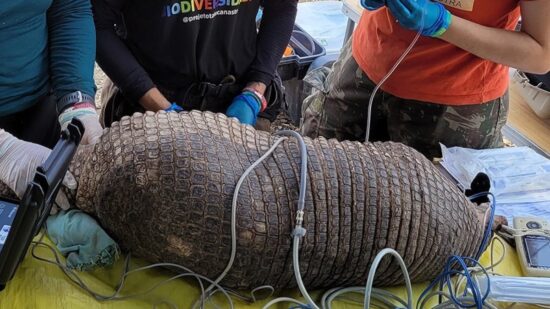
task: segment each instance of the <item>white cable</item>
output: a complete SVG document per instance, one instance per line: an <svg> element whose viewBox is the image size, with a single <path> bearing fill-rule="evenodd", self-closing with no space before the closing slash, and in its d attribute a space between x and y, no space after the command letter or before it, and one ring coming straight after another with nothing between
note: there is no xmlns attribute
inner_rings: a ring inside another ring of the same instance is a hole
<svg viewBox="0 0 550 309"><path fill-rule="evenodd" d="M396 303L408 309L412 309L412 287L406 266L399 254L393 249L388 248L379 252L372 264L369 273L366 286L359 287L334 288L327 291L322 297L322 309L332 309L332 302L338 297L347 293L363 293L364 297L361 303L365 308L371 307L370 298L371 298L380 302L388 308L396 308L395 302ZM384 290L372 288L372 286L377 267L386 254L393 254L397 259L400 267L403 272L407 289L407 301L405 301L390 292Z"/></svg>
<svg viewBox="0 0 550 309"><path fill-rule="evenodd" d="M302 226L304 217L305 199L306 195L307 183L307 148L301 135L294 131L285 130L275 133L278 135L283 135L295 137L297 139L299 146L301 158L300 180L299 191L299 195L296 216L296 224L292 233L293 237L293 248L292 252L293 258L293 265L294 273L297 283L299 289L304 298L306 299L307 303L315 309L319 309L309 294L302 279L299 264L299 246L300 238L305 236L306 230Z"/></svg>
<svg viewBox="0 0 550 309"><path fill-rule="evenodd" d="M365 140L365 142L368 142L370 137L370 124L372 116L372 107L375 96L379 89L389 78L394 72L404 59L410 52L417 42L421 34L420 30L416 35L413 40L405 51L400 57L390 70L382 79L376 86L370 96L368 105L367 122Z"/></svg>
<svg viewBox="0 0 550 309"><path fill-rule="evenodd" d="M387 248L381 251L377 254L369 271L368 277L365 290L364 308L369 308L373 282L378 267L384 256L389 254L394 256L398 263L404 275L407 292L407 308L412 309L413 304L412 297L412 287L409 275L405 264L399 253L394 250L395 249Z"/></svg>
<svg viewBox="0 0 550 309"><path fill-rule="evenodd" d="M262 156L246 169L244 173L241 176L235 188L233 196L231 212L231 251L230 258L223 272L213 282L217 284L225 277L232 267L235 259L237 246L236 223L236 211L239 192L242 185L247 176L251 173L254 168L264 161L267 157L271 155L282 141L286 140L286 136L281 138L277 139L267 152L262 155ZM214 285L210 285L206 290L207 293L211 291Z"/></svg>
<svg viewBox="0 0 550 309"><path fill-rule="evenodd" d="M293 239L293 265L295 277L300 291L303 296L306 300L308 304L309 304L315 309L320 309L315 303L309 294L303 282L300 271L299 264L299 248L300 236L295 235Z"/></svg>
<svg viewBox="0 0 550 309"><path fill-rule="evenodd" d="M355 287L339 288L329 290L323 295L322 302L322 309L332 309L332 302L337 298L344 294L351 293L358 293L363 294L363 298L364 298L365 286L359 286ZM377 289L372 289L372 297L377 300L381 302L389 308L395 308L395 305L392 300L398 303L404 307L407 308L407 303L397 296L388 291ZM363 299L357 303L363 304L364 299Z"/></svg>
<svg viewBox="0 0 550 309"><path fill-rule="evenodd" d="M128 270L130 257L129 255L127 256L123 273L122 273L114 293L110 295L103 295L96 292L86 285L76 273L61 263L58 255L54 248L48 244L38 241L39 242L34 242L31 251L32 256L37 259L58 266L70 280L73 283L79 287L99 301L118 301L147 295L159 287L179 278L186 277L193 277L197 279L204 294L204 288L202 282L202 280L213 283L213 281L201 275L192 272L180 265L169 263L159 263L146 266L131 270ZM180 269L186 271L186 273L181 273L155 284L146 291L124 296L119 296L125 285L126 278L133 273L155 268L159 268L160 267L171 267ZM38 256L35 252L36 246L43 246L47 248L53 253L55 260L54 261ZM214 285L222 292L228 301L230 308L234 308L232 300L228 294L222 287L217 284Z"/></svg>
<svg viewBox="0 0 550 309"><path fill-rule="evenodd" d="M365 138L365 142L368 142L370 137L370 126L372 111L372 107L375 96L381 86L385 83L398 67L416 44L420 37L425 24L424 15L422 13L420 24L420 28L417 32L414 38L402 55L398 59L392 67L388 72L376 86L370 96L368 105L367 122L366 133ZM425 2L422 8L424 10L428 2Z"/></svg>
<svg viewBox="0 0 550 309"><path fill-rule="evenodd" d="M293 268L295 277L300 291L309 304L315 309L319 309L309 294L303 282L300 271L299 264L299 239L305 235L306 231L302 226L304 213L307 184L307 148L302 136L298 132L287 130L276 132L275 135L289 136L297 139L301 157L300 171L299 194L296 216L296 224L293 231ZM218 283L227 274L231 267L236 254L236 211L238 192L244 179L252 170L256 166L271 154L282 141L287 138L283 137L275 142L273 146L259 159L245 171L238 183L234 193L234 197L232 207L232 250L230 260L225 270L214 282ZM300 301L290 298L281 298L285 301L290 301L301 304ZM212 290L210 286L207 291Z"/></svg>
<svg viewBox="0 0 550 309"><path fill-rule="evenodd" d="M302 302L296 300L292 298L286 297L281 297L272 300L262 307L262 309L267 309L274 305L278 303L284 302L288 302L297 304L301 306L306 306L306 304Z"/></svg>
<svg viewBox="0 0 550 309"><path fill-rule="evenodd" d="M260 300L264 300L271 297L275 291L273 287L268 285L263 285L265 286L260 286L250 291L250 295L248 296L241 293L235 291L231 289L225 288L228 293L233 296L245 302L251 303L255 303ZM260 298L256 298L256 293L262 290L269 290L269 294Z"/></svg>
<svg viewBox="0 0 550 309"><path fill-rule="evenodd" d="M328 299L333 293L337 292L343 288L332 288L325 292L322 297L321 302L322 309L328 309L329 304ZM343 294L342 292L341 294Z"/></svg>
<svg viewBox="0 0 550 309"><path fill-rule="evenodd" d="M302 226L305 204L305 200L307 185L307 149L302 136L297 132L288 130L283 130L274 134L278 135L295 137L298 141L301 157L301 173L299 188L299 200L298 198L296 225L294 230L293 251L293 264L294 272L300 292L308 302L315 309L319 309L310 296L302 280L299 268L299 238L305 236L305 230ZM238 196L240 188L246 177L250 174L252 170L274 152L281 142L288 138L282 137L275 142L267 152L250 166L241 176L234 191L231 215L231 236L232 242L230 258L222 274L213 282L217 284L227 275L233 265L236 254L236 212ZM207 297L207 301L211 296L212 285L206 289ZM301 303L291 298L285 298L296 303ZM197 304L193 305L194 309Z"/></svg>
<svg viewBox="0 0 550 309"><path fill-rule="evenodd" d="M420 37L420 30L416 35L413 40L409 46L393 66L388 72L376 86L372 92L369 99L369 104L367 112L367 125L365 138L365 142L368 142L370 137L370 124L372 116L372 105L374 101L374 97L382 85L386 82L401 63L410 52Z"/></svg>

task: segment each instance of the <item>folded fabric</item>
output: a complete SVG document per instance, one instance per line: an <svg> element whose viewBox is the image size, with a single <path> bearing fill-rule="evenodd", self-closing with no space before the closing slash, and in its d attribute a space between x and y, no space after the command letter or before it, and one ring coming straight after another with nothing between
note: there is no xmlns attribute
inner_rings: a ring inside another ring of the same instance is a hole
<svg viewBox="0 0 550 309"><path fill-rule="evenodd" d="M63 211L55 215L50 216L46 222L48 235L60 251L66 258L67 267L81 271L87 271L97 267L109 266L113 264L119 256L120 250L115 241L107 235L107 234L93 218L79 210Z"/></svg>

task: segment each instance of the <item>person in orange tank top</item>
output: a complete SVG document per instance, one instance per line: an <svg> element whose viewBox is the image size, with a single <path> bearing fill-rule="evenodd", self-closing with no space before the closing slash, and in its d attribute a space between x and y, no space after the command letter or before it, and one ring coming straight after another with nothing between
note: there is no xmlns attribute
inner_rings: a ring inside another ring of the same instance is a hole
<svg viewBox="0 0 550 309"><path fill-rule="evenodd" d="M376 94L372 110L370 141L391 141L401 142L415 148L430 158L440 156L440 144L480 149L503 146L501 130L506 122L508 106L509 67L540 74L550 70L550 19L547 15L550 10L550 0L504 0L500 1L482 0L360 0L366 9L351 40L346 45L325 81L323 92L319 90L304 101L301 133L311 137L322 136L344 140L364 140L365 134L368 102L373 90L403 53L419 30L422 35L409 54ZM520 15L522 19L521 31L515 31Z"/></svg>

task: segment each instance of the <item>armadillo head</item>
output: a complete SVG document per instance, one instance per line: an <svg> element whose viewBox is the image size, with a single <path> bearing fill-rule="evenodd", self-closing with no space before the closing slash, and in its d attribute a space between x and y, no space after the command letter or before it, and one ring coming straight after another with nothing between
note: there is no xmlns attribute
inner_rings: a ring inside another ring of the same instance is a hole
<svg viewBox="0 0 550 309"><path fill-rule="evenodd" d="M494 231L498 230L501 225L508 225L508 221L507 220L504 216L496 215L495 214L494 219L492 223L492 226L488 226L490 218L490 204L488 203L483 203L477 206L474 206L481 225L482 224L484 228L484 229L489 228L490 228Z"/></svg>
<svg viewBox="0 0 550 309"><path fill-rule="evenodd" d="M17 197L14 191L8 186L2 182L0 182L0 196L4 198L10 199L17 200Z"/></svg>
<svg viewBox="0 0 550 309"><path fill-rule="evenodd" d="M73 190L65 187L63 189L69 200L72 207L77 206L76 199L77 194L80 189L85 189L80 187L80 183L82 172L82 168L86 162L91 159L92 154L96 146L101 145L101 140L98 144L94 145L80 145L77 151L74 156L72 161L69 167L69 171L74 177L76 181L76 186Z"/></svg>

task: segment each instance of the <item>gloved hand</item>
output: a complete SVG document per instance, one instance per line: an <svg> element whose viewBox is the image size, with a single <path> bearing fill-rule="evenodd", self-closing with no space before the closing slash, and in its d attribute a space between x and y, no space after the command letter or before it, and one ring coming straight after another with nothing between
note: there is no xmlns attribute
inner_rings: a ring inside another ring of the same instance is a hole
<svg viewBox="0 0 550 309"><path fill-rule="evenodd" d="M171 111L178 112L178 113L184 111L184 109L182 107L175 103L172 103L170 107L164 110L164 111L169 112L173 112Z"/></svg>
<svg viewBox="0 0 550 309"><path fill-rule="evenodd" d="M361 0L360 2L362 6L363 7L368 10L371 11L376 10L380 8L385 5L385 0Z"/></svg>
<svg viewBox="0 0 550 309"><path fill-rule="evenodd" d="M387 5L390 11L400 24L409 29L415 31L421 30L422 35L434 37L439 37L450 27L452 14L441 3L428 0L387 0Z"/></svg>
<svg viewBox="0 0 550 309"><path fill-rule="evenodd" d="M226 113L227 117L234 117L238 119L241 123L251 125L255 125L256 121L262 105L261 100L257 95L250 91L244 91L233 100Z"/></svg>
<svg viewBox="0 0 550 309"><path fill-rule="evenodd" d="M25 192L29 182L33 179L36 172L36 168L44 162L50 154L51 150L40 145L20 140L16 138L4 130L0 129L0 180L7 185L21 198ZM61 190L56 198L56 204L63 209L69 209L70 205L66 196ZM67 173L62 184L71 189L76 189L76 181L70 173ZM56 213L57 209L52 206L52 213Z"/></svg>
<svg viewBox="0 0 550 309"><path fill-rule="evenodd" d="M103 133L103 129L99 122L99 118L95 109L94 105L90 103L85 102L83 103L78 103L68 108L59 115L59 121L61 125L62 130L66 129L68 125L73 118L78 118L82 123L85 129L84 136L82 137L81 144L85 145L88 144L94 144L98 142L100 138Z"/></svg>

